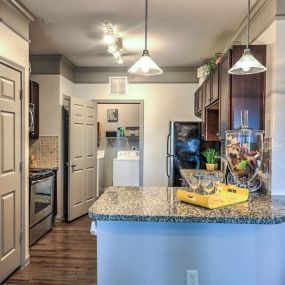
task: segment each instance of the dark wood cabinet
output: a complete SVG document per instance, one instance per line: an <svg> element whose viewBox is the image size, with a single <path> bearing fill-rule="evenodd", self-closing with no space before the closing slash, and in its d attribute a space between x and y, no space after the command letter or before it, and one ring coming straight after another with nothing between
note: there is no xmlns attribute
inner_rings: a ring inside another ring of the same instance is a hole
<svg viewBox="0 0 285 285"><path fill-rule="evenodd" d="M249 118L249 127L256 129L264 129L264 108L266 76L266 72L249 75L230 75L227 70L239 60L243 53L245 46L234 46L225 56L221 61L220 70L220 138L225 139L225 130L238 128L241 124L240 118L241 114L241 110L248 110ZM255 46L250 46L252 53L263 65L266 65L266 45L253 45Z"/></svg>
<svg viewBox="0 0 285 285"><path fill-rule="evenodd" d="M240 125L240 116L241 110L248 110L249 118L249 127L256 129L264 129L264 105L266 77L266 72L250 75L232 75L228 73L229 69L239 60L243 53L245 46L233 46L223 57L217 67L206 79L196 92L195 97L195 114L199 114L202 120L202 130L203 138L208 141L215 141L225 138L225 131L231 129L237 129ZM250 47L254 56L264 65L266 65L266 45L255 45ZM201 99L202 105L197 102Z"/></svg>
<svg viewBox="0 0 285 285"><path fill-rule="evenodd" d="M240 116L241 110L248 110L249 127L256 129L264 129L264 104L266 88L266 72L256 74L240 76L231 76L231 88L230 92L231 104L231 128L233 129L238 128L241 124L240 120ZM266 66L266 45L255 45L250 47L253 55L264 65ZM245 46L235 46L232 51L232 62L233 64L239 60L243 53Z"/></svg>
<svg viewBox="0 0 285 285"><path fill-rule="evenodd" d="M205 106L209 106L211 103L212 94L211 81L211 75L205 80L204 85L204 90L205 92L204 96L205 102Z"/></svg>
<svg viewBox="0 0 285 285"><path fill-rule="evenodd" d="M225 136L225 130L231 129L230 128L230 115L231 111L230 100L230 82L231 76L228 72L231 66L231 50L229 50L229 51L222 59L220 63L219 72L219 122L219 126L218 130L220 138L224 138Z"/></svg>
<svg viewBox="0 0 285 285"><path fill-rule="evenodd" d="M195 105L194 109L195 113L196 116L201 117L201 114L203 102L203 90L204 89L200 88L195 92Z"/></svg>
<svg viewBox="0 0 285 285"><path fill-rule="evenodd" d="M211 103L216 102L219 98L219 65L214 72L213 72L211 80L212 86L212 90Z"/></svg>
<svg viewBox="0 0 285 285"><path fill-rule="evenodd" d="M39 84L36 82L30 80L29 88L30 92L29 98L30 108L30 125L33 125L33 130L30 130L30 138L34 138L35 139L39 138Z"/></svg>

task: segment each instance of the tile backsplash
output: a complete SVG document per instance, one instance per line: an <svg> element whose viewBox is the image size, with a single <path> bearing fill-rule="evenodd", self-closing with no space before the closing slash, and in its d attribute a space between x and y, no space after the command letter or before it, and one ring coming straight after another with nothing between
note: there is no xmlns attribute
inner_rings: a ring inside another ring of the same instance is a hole
<svg viewBox="0 0 285 285"><path fill-rule="evenodd" d="M59 163L59 137L57 136L40 136L39 139L30 141L30 155L35 155L35 159L36 167L58 167Z"/></svg>
<svg viewBox="0 0 285 285"><path fill-rule="evenodd" d="M264 146L263 159L261 169L262 172L259 175L260 180L261 178L263 191L269 194L271 194L271 187L272 167L272 138L265 138L264 141Z"/></svg>

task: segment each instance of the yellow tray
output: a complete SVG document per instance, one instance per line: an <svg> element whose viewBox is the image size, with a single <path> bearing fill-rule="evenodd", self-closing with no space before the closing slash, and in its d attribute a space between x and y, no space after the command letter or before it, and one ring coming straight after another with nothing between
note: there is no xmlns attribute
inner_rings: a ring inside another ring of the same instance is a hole
<svg viewBox="0 0 285 285"><path fill-rule="evenodd" d="M219 191L217 193L209 195L203 195L188 191L180 189L177 190L176 194L177 200L185 202L195 205L207 208L212 209L223 207L234 204L247 201L249 196L249 193L247 189L241 188L231 185L220 184L218 186Z"/></svg>

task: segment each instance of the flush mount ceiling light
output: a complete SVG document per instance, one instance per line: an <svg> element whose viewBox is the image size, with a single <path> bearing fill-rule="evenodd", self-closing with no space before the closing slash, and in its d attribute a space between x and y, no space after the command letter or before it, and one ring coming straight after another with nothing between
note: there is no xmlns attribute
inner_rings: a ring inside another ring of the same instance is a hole
<svg viewBox="0 0 285 285"><path fill-rule="evenodd" d="M231 74L236 75L243 75L260 73L266 71L266 67L264 66L252 55L251 50L249 47L249 38L250 18L250 0L248 0L248 9L247 30L247 44L242 56L234 65L228 72Z"/></svg>
<svg viewBox="0 0 285 285"><path fill-rule="evenodd" d="M147 48L147 30L148 10L148 0L146 0L145 3L145 48L143 51L142 57L128 70L128 72L137 75L149 76L162 74L160 73L164 72L159 67L151 58L149 52Z"/></svg>

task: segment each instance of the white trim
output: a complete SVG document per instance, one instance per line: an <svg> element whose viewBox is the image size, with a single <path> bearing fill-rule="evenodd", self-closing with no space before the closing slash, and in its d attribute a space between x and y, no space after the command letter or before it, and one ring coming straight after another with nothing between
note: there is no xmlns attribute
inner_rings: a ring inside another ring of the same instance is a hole
<svg viewBox="0 0 285 285"><path fill-rule="evenodd" d="M35 20L35 19L31 12L25 7L16 0L3 0L3 2L10 6L13 9L26 19L29 23Z"/></svg>
<svg viewBox="0 0 285 285"><path fill-rule="evenodd" d="M276 10L275 5L275 0L261 0L256 2L256 4L252 7L251 11L251 15L250 23L251 27L250 38L250 42L254 42L259 35L262 34L275 19ZM232 45L235 41L239 41L245 37L247 29L247 15L237 28L231 37L226 43L223 49L223 52L227 52L227 51Z"/></svg>
<svg viewBox="0 0 285 285"><path fill-rule="evenodd" d="M144 169L144 100L138 100L118 99L93 99L91 100L95 102L96 120L96 127L97 129L97 120L98 108L98 104L139 104L140 106L140 112L139 125L140 129L139 148L140 153L139 172L139 185L142 186L144 185L143 177ZM96 129L96 134L97 134L97 130Z"/></svg>

